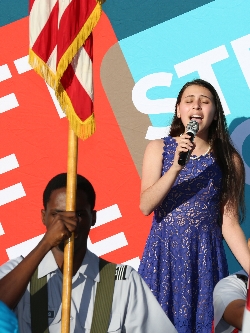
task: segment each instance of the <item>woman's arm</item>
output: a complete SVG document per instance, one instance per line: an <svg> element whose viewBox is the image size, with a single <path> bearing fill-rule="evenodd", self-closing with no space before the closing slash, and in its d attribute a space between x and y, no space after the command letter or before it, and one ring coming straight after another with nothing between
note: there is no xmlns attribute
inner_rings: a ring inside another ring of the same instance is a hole
<svg viewBox="0 0 250 333"><path fill-rule="evenodd" d="M249 273L250 263L250 253L245 236L241 227L239 223L238 210L238 203L236 199L234 204L228 202L223 205L222 212L222 232L225 239L228 245L236 258L247 273ZM234 158L234 162L236 167L237 173L237 177L239 180L244 172L242 169L241 164L238 157L235 154Z"/></svg>
<svg viewBox="0 0 250 333"><path fill-rule="evenodd" d="M229 247L238 261L246 272L249 273L250 256L250 252L247 243L246 238L239 224L238 217L237 213L227 209L227 204L223 210L222 233Z"/></svg>
<svg viewBox="0 0 250 333"><path fill-rule="evenodd" d="M187 151L188 149L192 150L192 144L189 139L188 135L184 134L180 142L177 147L173 163L169 170L161 177L163 157L162 155L164 143L163 140L155 140L150 142L147 147L144 155L142 171L141 191L140 202L140 209L145 216L151 214L154 209L158 207L169 192L182 168L178 163L179 153L182 151Z"/></svg>

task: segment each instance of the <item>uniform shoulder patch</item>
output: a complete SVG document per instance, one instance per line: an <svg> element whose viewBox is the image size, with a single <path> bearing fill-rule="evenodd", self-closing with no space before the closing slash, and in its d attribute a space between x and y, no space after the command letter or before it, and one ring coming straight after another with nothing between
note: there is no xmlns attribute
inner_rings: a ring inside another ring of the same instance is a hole
<svg viewBox="0 0 250 333"><path fill-rule="evenodd" d="M115 280L126 280L126 274L127 266L125 265L120 266L116 267Z"/></svg>

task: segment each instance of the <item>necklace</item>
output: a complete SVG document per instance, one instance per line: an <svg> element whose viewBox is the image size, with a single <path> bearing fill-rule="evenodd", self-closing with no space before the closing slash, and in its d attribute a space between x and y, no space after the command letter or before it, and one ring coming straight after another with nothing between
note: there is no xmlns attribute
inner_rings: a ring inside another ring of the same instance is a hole
<svg viewBox="0 0 250 333"><path fill-rule="evenodd" d="M211 148L211 146L209 146L207 151L203 154L198 156L194 155L193 157L191 154L190 159L194 160L200 158L202 156L204 156L209 153L209 152Z"/></svg>

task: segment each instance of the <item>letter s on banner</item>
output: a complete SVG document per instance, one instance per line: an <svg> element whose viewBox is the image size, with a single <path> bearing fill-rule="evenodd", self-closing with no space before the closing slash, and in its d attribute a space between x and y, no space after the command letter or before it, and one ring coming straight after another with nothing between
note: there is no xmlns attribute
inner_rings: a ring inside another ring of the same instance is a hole
<svg viewBox="0 0 250 333"><path fill-rule="evenodd" d="M174 111L176 100L176 98L168 98L158 99L152 100L147 97L147 91L152 88L162 86L170 87L172 79L173 74L165 72L161 72L148 75L139 80L135 85L132 91L132 100L134 104L138 111L145 114L154 114L169 113Z"/></svg>

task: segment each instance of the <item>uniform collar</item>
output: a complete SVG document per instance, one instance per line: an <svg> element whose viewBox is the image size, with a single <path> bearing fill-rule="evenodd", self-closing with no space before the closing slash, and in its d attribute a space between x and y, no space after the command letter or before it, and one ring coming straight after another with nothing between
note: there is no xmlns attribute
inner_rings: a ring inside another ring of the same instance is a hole
<svg viewBox="0 0 250 333"><path fill-rule="evenodd" d="M38 267L38 278L44 277L45 276L54 271L59 270L58 266L56 262L53 254L52 251L49 251L45 256L40 263Z"/></svg>
<svg viewBox="0 0 250 333"><path fill-rule="evenodd" d="M86 277L90 278L95 281L98 282L100 281L99 270L99 257L98 257L93 253L87 249L85 256L81 265L78 271L78 272Z"/></svg>
<svg viewBox="0 0 250 333"><path fill-rule="evenodd" d="M80 274L93 280L97 282L101 281L100 280L99 271L99 258L93 253L87 249L85 256L81 265L78 271L73 278L73 279L79 275ZM49 251L40 263L38 269L38 278L40 278L49 274L57 270L61 272L59 269L54 257L53 252Z"/></svg>

